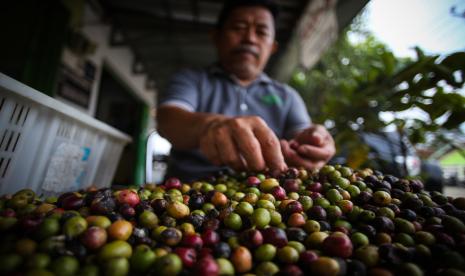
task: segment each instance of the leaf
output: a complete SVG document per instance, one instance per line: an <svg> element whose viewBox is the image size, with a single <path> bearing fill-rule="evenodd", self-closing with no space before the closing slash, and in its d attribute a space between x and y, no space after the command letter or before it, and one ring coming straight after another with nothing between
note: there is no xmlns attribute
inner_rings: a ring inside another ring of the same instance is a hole
<svg viewBox="0 0 465 276"><path fill-rule="evenodd" d="M412 133L409 136L409 141L414 144L417 144L425 142L425 133L424 129L414 129Z"/></svg>
<svg viewBox="0 0 465 276"><path fill-rule="evenodd" d="M439 105L446 105L450 107L461 109L465 109L465 97L457 93L447 93L443 92L443 89L438 89L438 91L433 97L433 101Z"/></svg>
<svg viewBox="0 0 465 276"><path fill-rule="evenodd" d="M453 74L454 71L445 66L438 64L437 64L433 69L436 74L436 77L440 79L439 80L443 79L444 80L450 85L456 87L460 87L462 83L456 82L455 78Z"/></svg>
<svg viewBox="0 0 465 276"><path fill-rule="evenodd" d="M425 57L407 65L393 76L393 81L396 85L401 83L404 81L411 82L415 76L416 75L420 72L422 72L431 65L433 64L437 57L436 56L432 56L430 57Z"/></svg>
<svg viewBox="0 0 465 276"><path fill-rule="evenodd" d="M379 75L379 71L374 68L370 69L372 70L369 70L367 77L368 82L373 82Z"/></svg>
<svg viewBox="0 0 465 276"><path fill-rule="evenodd" d="M443 125L444 128L449 129L454 129L458 127L465 122L465 110L463 109L451 113L451 114Z"/></svg>
<svg viewBox="0 0 465 276"><path fill-rule="evenodd" d="M465 69L465 52L456 52L444 58L440 64L447 67L452 71L454 71L459 70L463 72Z"/></svg>
<svg viewBox="0 0 465 276"><path fill-rule="evenodd" d="M442 116L446 114L449 110L448 106L436 104L432 105L426 105L422 103L416 103L416 106L420 108L424 111L429 114L430 117L433 121Z"/></svg>
<svg viewBox="0 0 465 276"><path fill-rule="evenodd" d="M418 59L421 59L425 56L423 51L417 46L415 47L414 48L414 49L417 55Z"/></svg>
<svg viewBox="0 0 465 276"><path fill-rule="evenodd" d="M384 52L382 55L382 59L384 63L385 73L390 76L391 75L394 73L395 66L396 64L396 60L392 52Z"/></svg>

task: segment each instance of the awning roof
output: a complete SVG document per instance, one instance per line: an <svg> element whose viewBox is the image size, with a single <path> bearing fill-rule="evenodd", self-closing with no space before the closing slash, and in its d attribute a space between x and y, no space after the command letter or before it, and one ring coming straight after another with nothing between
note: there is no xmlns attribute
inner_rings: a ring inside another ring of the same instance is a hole
<svg viewBox="0 0 465 276"><path fill-rule="evenodd" d="M105 14L111 21L113 28L110 42L113 46L122 45L130 45L136 57L133 68L135 73L146 73L158 88L163 87L164 83L175 70L187 66L204 66L216 61L216 52L210 41L209 32L214 28L217 16L224 1L216 0L137 0L133 1L121 0L98 0ZM274 62L285 50L295 27L310 0L279 0L280 12L277 24L277 39L280 44L280 49L270 62L268 68L272 67ZM368 0L341 0L337 7L344 7L348 12L338 12L339 25L346 26Z"/></svg>

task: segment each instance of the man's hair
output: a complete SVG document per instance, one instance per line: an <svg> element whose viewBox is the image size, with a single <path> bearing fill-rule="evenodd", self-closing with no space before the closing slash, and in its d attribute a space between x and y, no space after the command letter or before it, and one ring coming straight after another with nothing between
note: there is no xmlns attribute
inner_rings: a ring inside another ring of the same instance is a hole
<svg viewBox="0 0 465 276"><path fill-rule="evenodd" d="M278 15L278 10L279 12L278 5L272 0L226 0L220 13L217 20L217 26L216 24L217 29L221 29L228 17L234 9L244 6L261 6L269 10L272 15L275 22Z"/></svg>

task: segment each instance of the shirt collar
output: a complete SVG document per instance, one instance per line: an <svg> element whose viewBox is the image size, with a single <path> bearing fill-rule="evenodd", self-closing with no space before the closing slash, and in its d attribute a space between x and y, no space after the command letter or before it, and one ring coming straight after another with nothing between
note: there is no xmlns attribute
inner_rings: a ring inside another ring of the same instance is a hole
<svg viewBox="0 0 465 276"><path fill-rule="evenodd" d="M236 78L235 76L224 71L218 63L214 63L208 67L208 71L210 74L217 75L221 75L225 76L234 82L237 83ZM251 85L258 83L271 84L272 80L266 73L262 72L255 81L252 82Z"/></svg>

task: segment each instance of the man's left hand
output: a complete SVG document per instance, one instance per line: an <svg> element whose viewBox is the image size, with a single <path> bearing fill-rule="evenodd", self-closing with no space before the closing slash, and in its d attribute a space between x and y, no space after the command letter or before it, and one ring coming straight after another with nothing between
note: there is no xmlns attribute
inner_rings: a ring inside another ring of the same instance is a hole
<svg viewBox="0 0 465 276"><path fill-rule="evenodd" d="M294 138L288 141L284 140L281 140L281 148L287 164L290 166L298 167L302 167L309 170L321 168L330 160L335 153L335 143L330 133L322 125L314 125L297 134Z"/></svg>

